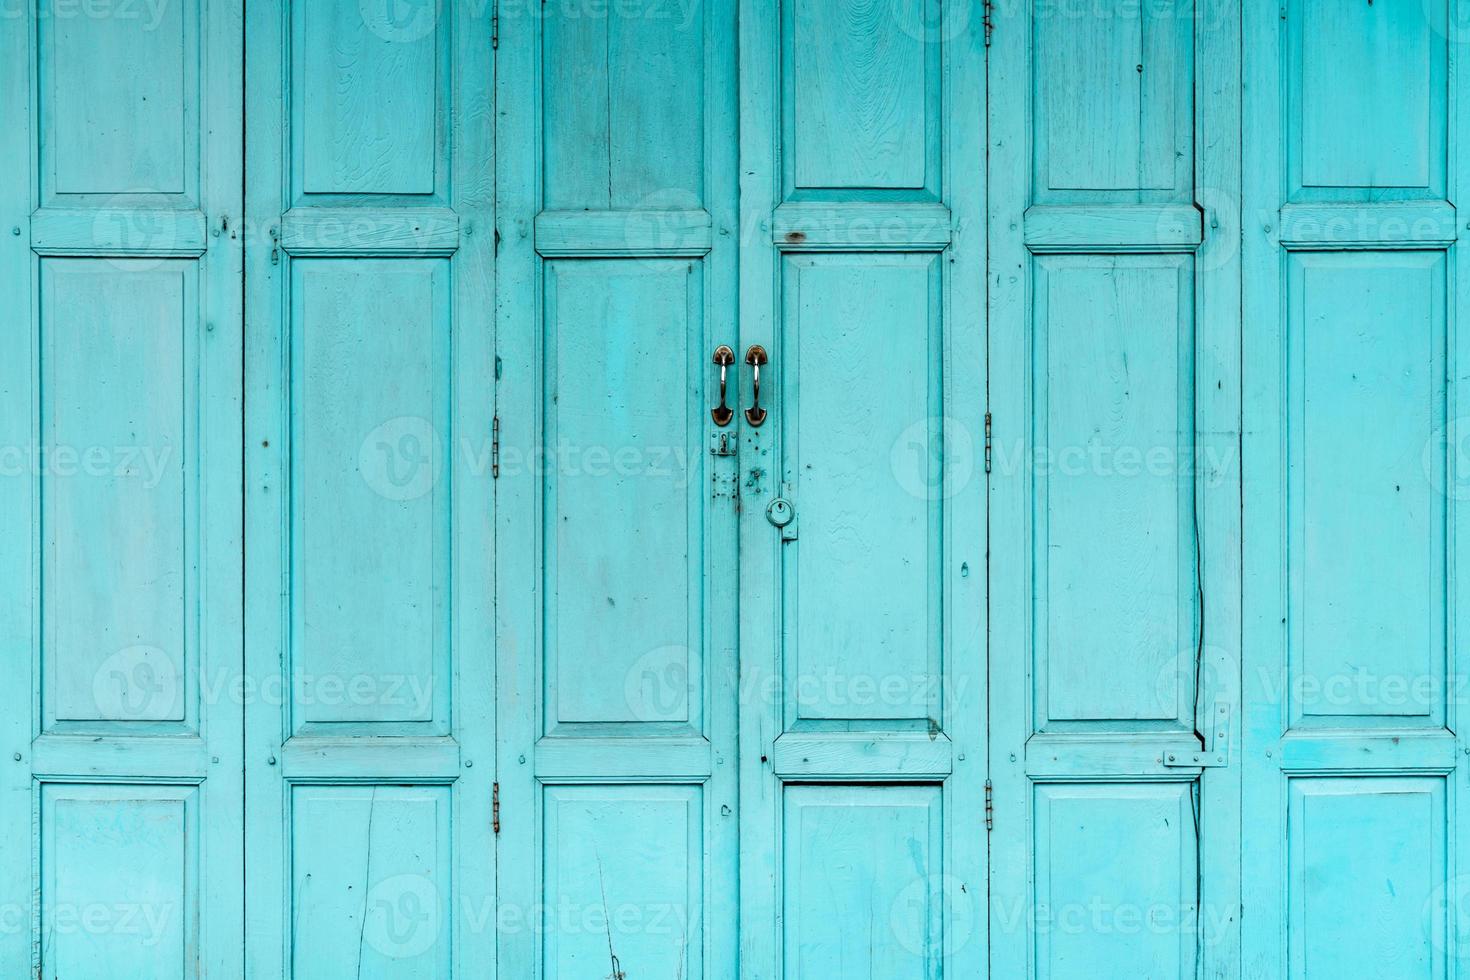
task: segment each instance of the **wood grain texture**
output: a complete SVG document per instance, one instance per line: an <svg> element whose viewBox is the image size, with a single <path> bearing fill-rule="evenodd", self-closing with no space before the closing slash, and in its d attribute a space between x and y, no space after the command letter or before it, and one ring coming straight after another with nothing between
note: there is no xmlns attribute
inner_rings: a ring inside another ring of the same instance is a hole
<svg viewBox="0 0 1470 980"><path fill-rule="evenodd" d="M1239 707L1239 319L1238 314L1239 44L1227 26L1240 12L1232 2L1103 5L1081 15L1042 5L997 14L990 56L990 183L989 370L996 462L989 486L992 722L989 767L994 786L990 973L1010 977L1235 976L1240 967L1239 749L1230 747ZM1125 945L1105 923L1069 930L1054 928L1066 910L1136 908L1146 895L1158 900L1152 925ZM1029 917L1040 911L1052 927L1032 929Z"/></svg>
<svg viewBox="0 0 1470 980"><path fill-rule="evenodd" d="M274 2L249 6L247 197L252 235L246 250L246 534L250 542L246 674L269 695L249 700L245 728L248 819L247 980L347 976L454 977L469 964L493 963L497 939L483 916L494 904L497 857L493 831L495 716L491 443L495 410L493 66L488 8L468 1L422 5Z"/></svg>
<svg viewBox="0 0 1470 980"><path fill-rule="evenodd" d="M771 979L834 974L894 977L982 975L988 943L982 905L987 853L977 816L984 813L985 670L983 442L985 221L984 183L965 178L983 171L984 31L980 18L941 18L938 4L849 3L742 4L742 228L760 230L742 249L740 350L758 343L772 355L760 378L770 419L741 433L740 675L767 695L741 701L741 975ZM766 517L777 497L794 509L794 522L779 532ZM832 904L857 911L838 922Z"/></svg>
<svg viewBox="0 0 1470 980"><path fill-rule="evenodd" d="M1461 977L1469 810L1456 788L1470 751L1456 695L1470 579L1460 440L1470 280L1458 262L1468 185L1461 0L999 4L987 10L931 0L717 0L649 6L190 1L113 16L48 3L1 17L0 263L8 329L0 373L0 641L10 658L0 706L0 977L597 977L770 980L821 977L1185 978ZM763 424L714 425L717 344L735 348L728 399L738 413L755 399L746 348L761 344ZM137 906L143 932L73 927L71 911Z"/></svg>
<svg viewBox="0 0 1470 980"><path fill-rule="evenodd" d="M1465 913L1458 886L1470 813L1455 799L1466 757L1447 671L1464 668L1453 651L1466 607L1462 462L1454 447L1466 339L1448 326L1467 312L1453 204L1466 187L1466 162L1452 140L1468 119L1464 100L1451 97L1461 46L1447 43L1450 5L1432 1L1416 11L1366 5L1340 11L1306 0L1272 13L1246 9L1246 130L1263 136L1246 142L1245 214L1280 216L1244 225L1244 408L1245 726L1243 898L1251 913L1244 919L1242 977L1304 977L1347 971L1432 979L1464 976L1464 947L1452 924ZM1402 911L1417 903L1422 911L1412 925Z"/></svg>
<svg viewBox="0 0 1470 980"><path fill-rule="evenodd" d="M496 487L498 770L503 814L498 902L536 916L529 927L499 933L496 966L500 977L658 976L731 980L738 974L736 690L736 458L711 454L717 345L736 345L735 263L737 258L735 12L732 0L708 0L660 9L610 4L598 16L565 4L502 18L497 77L497 199L502 240L496 264L497 398L504 460ZM728 376L730 403L741 405L748 381L738 366ZM599 926L581 929L584 912Z"/></svg>
<svg viewBox="0 0 1470 980"><path fill-rule="evenodd" d="M242 4L167 4L126 17L30 4L0 19L1 166L9 177L0 188L0 296L4 296L7 356L0 360L0 440L7 461L0 485L0 634L9 681L0 696L6 766L0 773L0 898L11 925L0 929L0 974L17 977L106 975L168 979L243 974L243 779L241 702L211 686L241 677L241 444Z"/></svg>

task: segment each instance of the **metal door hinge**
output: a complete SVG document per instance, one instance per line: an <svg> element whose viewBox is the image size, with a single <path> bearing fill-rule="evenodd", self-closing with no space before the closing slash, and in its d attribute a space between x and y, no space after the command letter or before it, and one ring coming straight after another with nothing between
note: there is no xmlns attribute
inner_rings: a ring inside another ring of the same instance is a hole
<svg viewBox="0 0 1470 980"><path fill-rule="evenodd" d="M985 822L987 831L993 830L993 783L988 779L985 784Z"/></svg>
<svg viewBox="0 0 1470 980"><path fill-rule="evenodd" d="M494 835L499 835L501 831L500 810L500 788L498 782L493 783L492 798L492 827Z"/></svg>
<svg viewBox="0 0 1470 980"><path fill-rule="evenodd" d="M987 48L991 46L994 29L993 8L993 4L992 0L984 0L983 7L984 44Z"/></svg>
<svg viewBox="0 0 1470 980"><path fill-rule="evenodd" d="M991 473L992 469L993 443L992 436L992 417L991 413L987 412L984 419L984 469L987 474Z"/></svg>
<svg viewBox="0 0 1470 980"><path fill-rule="evenodd" d="M500 475L500 421L497 414L493 419L492 426L491 461L491 471L492 479L498 479Z"/></svg>
<svg viewBox="0 0 1470 980"><path fill-rule="evenodd" d="M499 42L499 30L498 3L492 8L491 25L491 42L492 50L498 50Z"/></svg>

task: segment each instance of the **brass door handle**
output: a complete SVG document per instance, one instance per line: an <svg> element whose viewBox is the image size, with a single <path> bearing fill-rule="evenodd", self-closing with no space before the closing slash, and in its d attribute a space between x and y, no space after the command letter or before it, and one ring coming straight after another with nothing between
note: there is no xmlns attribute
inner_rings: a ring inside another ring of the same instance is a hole
<svg viewBox="0 0 1470 980"><path fill-rule="evenodd" d="M768 363L769 359L765 349L759 345L752 345L746 352L745 362L753 368L753 401L751 407L746 410L745 414L747 422L753 427L759 427L763 425L767 417L767 411L760 406L760 370L762 366Z"/></svg>
<svg viewBox="0 0 1470 980"><path fill-rule="evenodd" d="M727 345L721 345L714 351L713 362L720 367L720 400L718 405L711 410L712 418L716 426L723 427L728 426L734 417L734 410L727 405L727 374L729 366L733 365L735 360L734 351Z"/></svg>

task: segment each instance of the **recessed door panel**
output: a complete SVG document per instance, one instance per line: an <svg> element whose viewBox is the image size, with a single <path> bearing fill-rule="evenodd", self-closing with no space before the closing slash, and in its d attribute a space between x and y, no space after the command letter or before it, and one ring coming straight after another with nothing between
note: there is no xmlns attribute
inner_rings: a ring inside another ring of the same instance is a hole
<svg viewBox="0 0 1470 980"><path fill-rule="evenodd" d="M917 192L937 192L939 173L937 157L940 137L937 73L941 68L937 46L928 43L927 29L939 18L939 0L920 0L903 6L847 0L793 0L782 5L782 62L784 142L791 159L786 165L788 195L826 194L836 199L867 194L913 197Z"/></svg>
<svg viewBox="0 0 1470 980"><path fill-rule="evenodd" d="M701 261L669 259L641 261L568 259L548 262L545 269L547 378L546 437L551 463L542 473L549 526L545 542L547 734L574 734L568 726L618 724L623 732L645 724L703 731L706 594L720 585L705 578L706 518L698 490L705 486L707 446L701 444L708 417L702 398L708 354L699 343L704 312ZM628 529L632 542L610 531Z"/></svg>
<svg viewBox="0 0 1470 980"><path fill-rule="evenodd" d="M289 900L293 913L290 940L292 974L337 979L373 975L416 980L451 975L452 963L448 934L456 927L452 911L452 803L447 786L297 784L291 790L289 804ZM321 950L336 951L324 960Z"/></svg>
<svg viewBox="0 0 1470 980"><path fill-rule="evenodd" d="M1013 917L1014 928L1032 930L1036 938L1034 975L1047 978L1122 976L1191 977L1201 943L1220 940L1218 933L1197 932L1197 860L1193 789L1188 782L1140 783L1039 783L1035 786L1033 839L1035 878L1029 916L1023 906L1006 903L997 913Z"/></svg>
<svg viewBox="0 0 1470 980"><path fill-rule="evenodd" d="M49 939L47 972L56 975L186 978L199 975L190 951L199 945L204 901L199 847L199 791L193 786L97 785L48 783L40 793L41 927ZM220 875L221 891L235 883Z"/></svg>
<svg viewBox="0 0 1470 980"><path fill-rule="evenodd" d="M1440 957L1458 896L1447 892L1446 807L1444 778L1403 776L1374 778L1299 777L1288 780L1286 846L1289 955L1289 977L1300 980L1325 972L1440 979L1448 974ZM1373 828L1370 839L1360 837L1363 828Z"/></svg>
<svg viewBox="0 0 1470 980"><path fill-rule="evenodd" d="M1311 253L1289 255L1287 278L1288 508L1294 526L1289 542L1291 608L1288 625L1293 678L1300 695L1292 724L1366 724L1443 724L1443 700L1423 697L1427 684L1442 690L1445 658L1445 498L1432 478L1443 473L1444 461L1425 451L1445 424L1445 255L1439 252Z"/></svg>
<svg viewBox="0 0 1470 980"><path fill-rule="evenodd" d="M704 864L703 790L697 785L624 785L620 786L549 786L544 790L543 811L546 852L546 902L540 922L527 924L541 931L547 976L601 975L640 968L655 976L705 977Z"/></svg>
<svg viewBox="0 0 1470 980"><path fill-rule="evenodd" d="M967 941L973 928L968 901L959 915L953 903L962 896L943 886L943 796L935 786L793 786L786 788L782 816L785 946L788 951L783 978L842 975L850 962L863 962L875 976L921 980L933 975L930 966L941 951Z"/></svg>
<svg viewBox="0 0 1470 980"><path fill-rule="evenodd" d="M1194 677L1173 667L1196 643L1199 615L1194 492L1186 475L1195 464L1193 264L1189 256L1042 255L1033 264L1034 301L1032 333L1034 532L1032 551L1036 593L1033 615L1037 731L1172 727L1192 730Z"/></svg>
<svg viewBox="0 0 1470 980"><path fill-rule="evenodd" d="M540 79L544 172L541 178L546 209L646 209L699 208L706 199L707 73L711 67L703 33L703 5L690 3L657 8L638 4L611 4L599 14L575 11L545 18L541 34Z"/></svg>
<svg viewBox="0 0 1470 980"><path fill-rule="evenodd" d="M433 10L395 10L392 4L359 3L354 0L322 0L291 6L293 159L301 194L428 195L436 191L436 167L446 163L445 88L450 76L443 68L449 49L449 19L436 16Z"/></svg>
<svg viewBox="0 0 1470 980"><path fill-rule="evenodd" d="M936 584L941 574L943 497L931 490L944 462L933 457L942 402L940 272L936 254L830 254L785 256L783 263L785 334L779 346L779 362L800 372L801 388L792 390L781 425L792 496L800 496L799 547L788 548L782 563L783 660L786 665L788 726L884 720L922 727L940 716L942 624Z"/></svg>
<svg viewBox="0 0 1470 980"><path fill-rule="evenodd" d="M214 26L199 3L167 3L102 13L70 7L62 0L43 0L33 6L38 15L33 22L41 109L37 159L44 203L57 206L90 205L125 209L139 201L167 199L170 207L198 206L201 182L199 149L203 85L211 79L201 72L201 32ZM214 111L238 112L238 100L225 101L223 91L209 95L222 103ZM227 61L239 61L237 38ZM228 189L238 197L238 180Z"/></svg>
<svg viewBox="0 0 1470 980"><path fill-rule="evenodd" d="M292 731L372 732L416 728L423 734L447 734L452 691L449 591L451 573L450 488L443 475L453 470L452 367L449 324L450 262L440 258L350 259L311 258L294 264L290 336L292 436L291 470L297 493L291 524L293 598L290 667L295 698ZM381 321L382 309L395 314L368 332L363 324Z"/></svg>
<svg viewBox="0 0 1470 980"><path fill-rule="evenodd" d="M1204 0L1182 0L1161 4L1134 4L1124 0L1108 0L1082 11L1045 4L1034 4L1032 149L1036 202L1090 201L1100 203L1187 200L1194 180L1194 26L1198 23L1218 24Z"/></svg>
<svg viewBox="0 0 1470 980"><path fill-rule="evenodd" d="M198 731L199 633L188 603L198 594L198 480L201 449L190 406L198 405L200 372L197 263L190 260L148 261L52 258L41 262L39 426L44 444L53 448L50 466L40 474L42 607L45 726L47 731L149 730ZM97 553L96 541L116 542L119 556L108 560ZM99 404L99 391L116 401Z"/></svg>
<svg viewBox="0 0 1470 980"><path fill-rule="evenodd" d="M1337 200L1434 199L1445 195L1449 50L1453 37L1447 0L1425 0L1416 8L1366 4L1342 8L1321 0L1294 0L1282 11L1283 33L1279 46L1284 60L1279 70L1287 101L1287 173L1290 200Z"/></svg>

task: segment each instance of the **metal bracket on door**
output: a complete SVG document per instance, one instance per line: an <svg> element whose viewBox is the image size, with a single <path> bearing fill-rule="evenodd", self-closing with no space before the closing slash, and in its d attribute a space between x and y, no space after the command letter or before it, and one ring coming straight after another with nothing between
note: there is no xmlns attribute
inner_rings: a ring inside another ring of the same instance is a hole
<svg viewBox="0 0 1470 980"><path fill-rule="evenodd" d="M712 494L713 499L728 498L733 499L738 496L738 474L731 464L719 463L710 467L711 474ZM727 430L711 432L709 453L717 459L733 459L738 456L739 435Z"/></svg>
<svg viewBox="0 0 1470 980"><path fill-rule="evenodd" d="M1229 765L1229 729L1230 707L1226 703L1217 706L1206 721L1207 732L1203 733L1201 749L1188 749L1166 748L1162 754L1162 764L1167 768L1222 768Z"/></svg>

